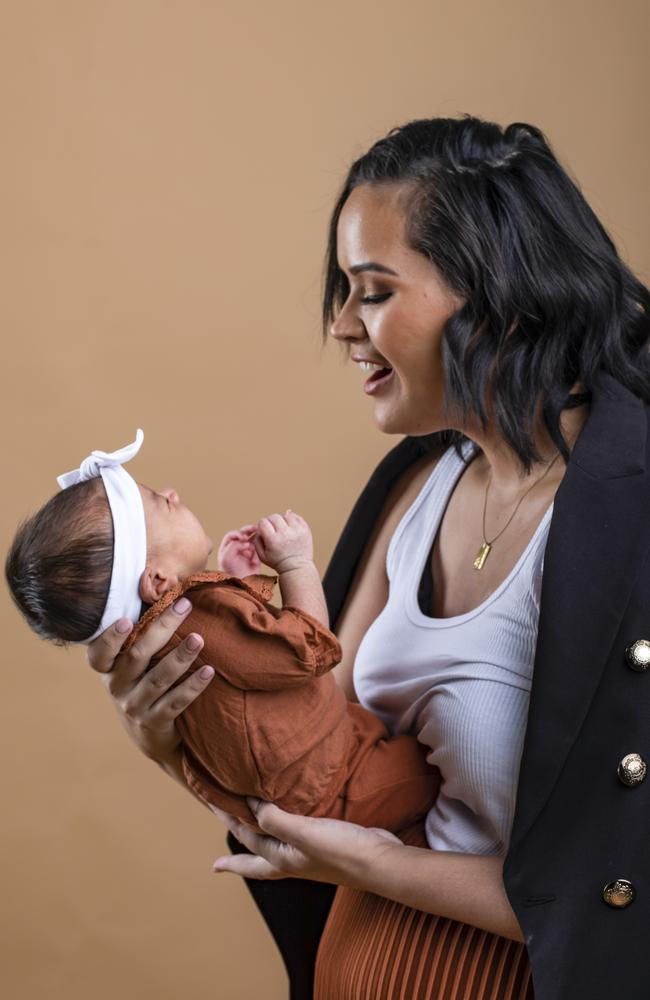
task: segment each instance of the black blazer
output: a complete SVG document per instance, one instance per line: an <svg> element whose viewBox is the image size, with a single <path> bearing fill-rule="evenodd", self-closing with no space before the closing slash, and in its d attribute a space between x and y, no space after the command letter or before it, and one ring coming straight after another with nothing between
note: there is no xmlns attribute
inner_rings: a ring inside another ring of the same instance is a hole
<svg viewBox="0 0 650 1000"><path fill-rule="evenodd" d="M629 1000L647 1000L650 992L650 783L637 756L618 767L629 753L650 760L650 673L639 654L650 648L650 465L648 459L650 407L603 371L593 387L592 405L556 494L545 553L536 655L511 839L504 867L504 887L522 928L532 966L535 1000L609 1000L618 994ZM292 879L272 882L246 881L278 945L289 973L292 1000L311 998L315 954L336 887ZM427 447L420 438L405 438L380 462L352 511L323 580L334 628L362 552L394 481ZM230 850L246 850L229 834ZM648 646L629 648L639 639L648 640Z"/></svg>

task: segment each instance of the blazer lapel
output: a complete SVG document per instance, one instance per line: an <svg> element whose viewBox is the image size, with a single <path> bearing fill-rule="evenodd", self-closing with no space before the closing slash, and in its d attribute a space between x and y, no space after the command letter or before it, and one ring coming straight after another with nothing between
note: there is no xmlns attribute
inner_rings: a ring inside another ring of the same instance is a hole
<svg viewBox="0 0 650 1000"><path fill-rule="evenodd" d="M650 534L649 500L650 488L646 467L647 416L644 403L602 370L593 388L591 410L574 447L563 479L556 493L545 553L537 642L529 710L509 853L521 842L548 799L588 711L625 610Z"/></svg>

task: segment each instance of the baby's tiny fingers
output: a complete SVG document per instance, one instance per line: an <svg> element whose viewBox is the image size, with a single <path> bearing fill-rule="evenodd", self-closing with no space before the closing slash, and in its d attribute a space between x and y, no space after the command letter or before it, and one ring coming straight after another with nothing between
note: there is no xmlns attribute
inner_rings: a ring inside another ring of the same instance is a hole
<svg viewBox="0 0 650 1000"><path fill-rule="evenodd" d="M245 541L242 539L230 538L227 540L222 542L218 550L223 553L235 548L239 547Z"/></svg>
<svg viewBox="0 0 650 1000"><path fill-rule="evenodd" d="M244 537L248 537L256 532L257 528L257 524L250 524L243 526L239 529Z"/></svg>
<svg viewBox="0 0 650 1000"><path fill-rule="evenodd" d="M223 537L221 543L222 545L227 544L232 541L241 539L243 537L241 532L238 530L233 530L226 533Z"/></svg>

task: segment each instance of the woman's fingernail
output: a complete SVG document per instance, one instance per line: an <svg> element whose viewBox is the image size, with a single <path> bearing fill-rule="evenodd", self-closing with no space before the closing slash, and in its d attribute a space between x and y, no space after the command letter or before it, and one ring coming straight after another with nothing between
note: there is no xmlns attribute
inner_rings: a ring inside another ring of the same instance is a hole
<svg viewBox="0 0 650 1000"><path fill-rule="evenodd" d="M123 635L130 631L132 624L129 619L121 619L115 623L115 631L119 634Z"/></svg>
<svg viewBox="0 0 650 1000"><path fill-rule="evenodd" d="M200 678L206 680L210 678L214 675L214 669L210 666L204 666L199 673Z"/></svg>
<svg viewBox="0 0 650 1000"><path fill-rule="evenodd" d="M256 814L259 808L261 800L257 798L251 797L246 797L247 802L252 812Z"/></svg>
<svg viewBox="0 0 650 1000"><path fill-rule="evenodd" d="M190 634L186 640L186 644L187 648L191 651L195 651L199 649L202 644L202 640L198 635L194 634Z"/></svg>
<svg viewBox="0 0 650 1000"><path fill-rule="evenodd" d="M173 604L173 608L175 612L179 614L183 614L189 610L191 606L190 602L186 597L181 597Z"/></svg>

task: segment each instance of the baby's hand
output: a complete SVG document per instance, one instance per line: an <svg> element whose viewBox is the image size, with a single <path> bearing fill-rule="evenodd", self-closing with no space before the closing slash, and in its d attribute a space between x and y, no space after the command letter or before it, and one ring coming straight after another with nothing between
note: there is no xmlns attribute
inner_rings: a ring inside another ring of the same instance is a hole
<svg viewBox="0 0 650 1000"><path fill-rule="evenodd" d="M238 577L242 577L261 572L261 563L252 539L257 529L257 525L246 525L239 529L229 532L223 537L218 550L217 559L219 570Z"/></svg>
<svg viewBox="0 0 650 1000"><path fill-rule="evenodd" d="M273 514L260 520L257 526L257 533L253 539L257 553L263 562L280 573L295 569L313 561L313 545L311 531L306 521L299 515L288 509L285 515Z"/></svg>

